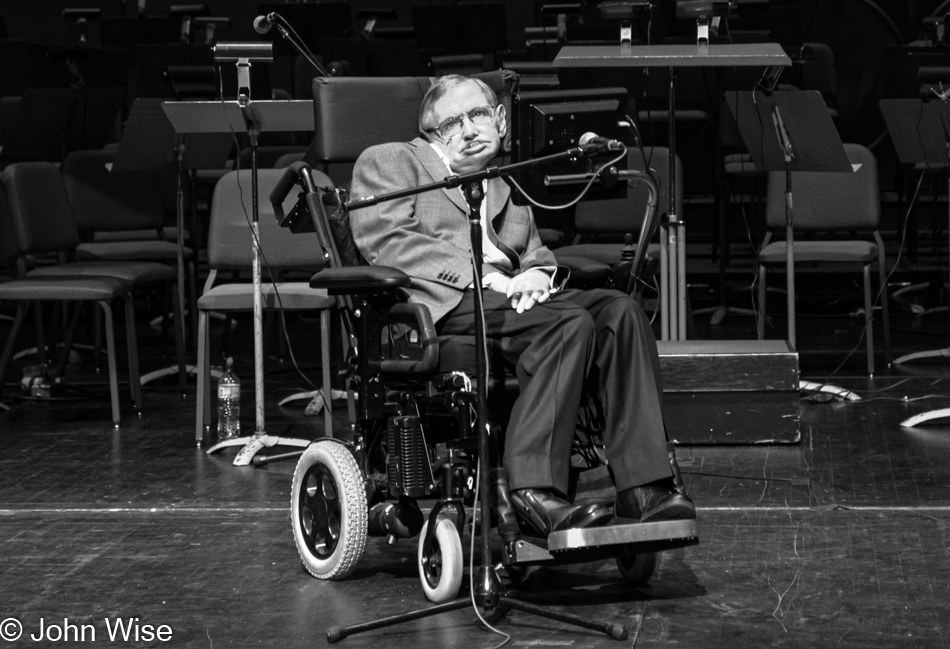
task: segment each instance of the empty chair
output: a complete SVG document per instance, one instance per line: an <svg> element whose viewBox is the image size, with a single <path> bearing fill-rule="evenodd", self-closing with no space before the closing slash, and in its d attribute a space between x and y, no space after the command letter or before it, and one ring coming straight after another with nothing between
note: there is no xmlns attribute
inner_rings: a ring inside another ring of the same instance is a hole
<svg viewBox="0 0 950 649"><path fill-rule="evenodd" d="M63 176L54 164L46 162L29 162L10 165L5 171L4 185L20 257L17 264L19 275L25 278L70 277L112 277L126 281L136 289L153 288L166 289L172 300L176 318L175 334L179 381L183 394L186 387L183 341L180 328L181 315L176 294L176 272L174 268L162 263L146 261L75 261L75 251L81 240L74 218ZM58 259L58 263L48 264L30 262L54 256Z"/></svg>
<svg viewBox="0 0 950 649"><path fill-rule="evenodd" d="M185 312L185 293L189 293L193 304L195 296L195 271L192 249L167 239L164 232L165 218L160 180L157 172L113 172L111 168L116 156L114 150L73 151L65 157L61 168L76 225L83 239L76 248L76 258L81 261L150 261L173 265L176 270L179 307Z"/></svg>
<svg viewBox="0 0 950 649"><path fill-rule="evenodd" d="M216 184L212 198L207 247L209 274L197 303L199 316L198 333L198 375L195 437L199 446L211 421L209 327L210 312L249 312L253 310L254 288L249 274L252 267L252 241L250 223L252 211L252 172L248 170L227 172ZM294 234L277 224L273 208L267 200L274 186L284 172L278 169L260 169L258 173L259 197L258 201L262 275L261 294L263 308L267 310L300 311L321 310L321 345L326 435L331 435L329 353L330 310L336 302L324 292L310 288L308 281L281 281L278 273L283 270L313 270L323 265L312 236ZM222 276L229 271L247 271L244 281L222 283ZM316 171L318 185L332 185L331 180ZM290 196L284 206L285 213L291 212L296 196ZM272 272L276 281L270 282Z"/></svg>
<svg viewBox="0 0 950 649"><path fill-rule="evenodd" d="M65 274L60 276L18 277L0 283L0 301L16 303L17 309L0 358L0 391L12 362L18 335L31 304L36 304L36 324L37 346L41 361L45 361L45 349L43 325L40 317L40 305L51 302L57 305L75 303L65 335L67 344L55 373L62 377L68 354L68 346L79 323L80 305L87 303L98 305L104 313L112 421L117 428L120 423L120 407L112 303L121 298L125 311L131 401L138 406L141 402L141 392L138 377L138 362L134 307L131 294L133 287L132 282L116 277L88 276ZM12 267L16 266L19 249L16 240L21 238L8 206L6 194L0 184L0 233L4 238L2 249L5 260Z"/></svg>
<svg viewBox="0 0 950 649"><path fill-rule="evenodd" d="M626 198L607 199L583 201L577 205L574 218L574 238L571 244L553 249L560 263L565 259L576 258L589 258L616 267L623 259L622 254L632 254L636 249L638 236L644 221L648 196L645 188L634 179L629 182ZM627 153L627 169L644 170L648 167L655 171L658 182L657 213L665 213L669 206L669 150L664 147L647 147L642 150L631 146ZM678 183L675 201L677 212L682 215L682 183ZM660 254L660 244L651 242L646 253L649 257L658 258ZM682 164L677 156L676 163L678 177L682 172ZM633 235L632 240L625 242L624 238L628 233ZM622 291L626 286L619 286Z"/></svg>
<svg viewBox="0 0 950 649"><path fill-rule="evenodd" d="M880 231L880 201L876 158L867 148L856 144L844 144L845 151L853 166L860 165L853 173L792 172L794 242L792 250L796 270L805 265L861 264L863 270L863 283L868 373L873 375L875 367L874 359L873 310L871 279L871 266L877 263L882 308L885 355L890 360L889 311L884 289L886 277L885 250ZM758 338L765 338L767 269L786 267L786 240L772 241L772 231L784 231L786 223L785 196L786 180L783 172L770 172L768 180L766 214L767 232L758 256L760 281L758 293ZM798 233L826 232L847 233L847 238L824 237L807 240L798 240ZM873 241L854 238L854 233L864 233L872 237ZM796 341L791 334L790 341L794 349ZM789 322L791 332L795 323Z"/></svg>

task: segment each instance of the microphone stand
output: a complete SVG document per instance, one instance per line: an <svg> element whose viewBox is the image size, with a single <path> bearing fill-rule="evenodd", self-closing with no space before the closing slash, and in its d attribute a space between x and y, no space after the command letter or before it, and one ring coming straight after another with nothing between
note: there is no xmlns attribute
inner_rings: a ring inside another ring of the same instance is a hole
<svg viewBox="0 0 950 649"><path fill-rule="evenodd" d="M489 520L490 500L488 483L481 478L488 474L490 461L489 446L489 415L487 405L487 342L484 327L484 307L481 283L482 261L482 232L480 207L483 197L482 180L509 175L514 171L564 158L579 157L595 149L586 145L562 152L502 167L489 167L482 171L449 177L437 182L380 195L346 201L343 205L345 210L358 209L395 199L449 187L461 187L469 207L468 219L475 274L473 285L475 308L476 368L476 409L478 421L478 460L479 506L484 522ZM511 609L601 632L617 640L627 639L628 631L622 624L599 622L578 616L549 610L533 604L515 599L506 592L491 560L491 542L487 527L483 524L480 534L481 564L474 578L474 589L471 595L473 604L491 613L497 609ZM466 599L460 599L349 627L328 627L327 640L332 643L356 633L372 630L468 607L471 603Z"/></svg>
<svg viewBox="0 0 950 649"><path fill-rule="evenodd" d="M268 16L273 16L272 24L276 26L282 37L289 42L292 47L322 76L331 76L329 72L318 62L313 54L296 33L292 26L278 13L273 12Z"/></svg>

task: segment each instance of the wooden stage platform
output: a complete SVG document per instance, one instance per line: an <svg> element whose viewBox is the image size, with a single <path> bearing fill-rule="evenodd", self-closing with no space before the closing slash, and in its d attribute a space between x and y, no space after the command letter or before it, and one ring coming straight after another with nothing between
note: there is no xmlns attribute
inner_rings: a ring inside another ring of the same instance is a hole
<svg viewBox="0 0 950 649"><path fill-rule="evenodd" d="M626 624L631 634L624 642L514 612L495 626L512 636L508 647L702 647L707 648L766 647L935 648L950 645L950 421L917 429L900 429L899 422L916 413L950 405L950 366L940 363L884 370L872 382L863 376L863 347L829 378L859 339L851 318L811 319L800 336L800 372L804 378L832 381L863 396L861 402L795 402L801 440L796 443L741 445L679 444L678 453L687 485L698 506L700 545L666 553L650 585L635 589L622 583L612 561L538 570L528 579L523 597L555 609ZM302 569L291 535L289 505L293 461L236 469L230 455L208 456L192 442L193 393L182 403L172 383L150 385L144 415L112 431L105 375L96 375L87 357L72 370L72 389L59 402L16 399L17 383L8 383L3 394L11 411L0 414L0 631L12 632L19 623L27 635L73 623L103 646L116 622L171 630L167 642L141 637L114 646L149 647L300 649L326 646L326 626L353 624L427 605L416 578L414 541L390 546L374 537L354 575L342 582L320 582ZM461 611L347 638L337 646L351 648L486 648L498 646L503 638L480 627L471 611ZM295 437L320 435L322 418L303 415L303 405L278 407L280 399L306 386L290 365L268 361L266 381L268 433ZM896 354L947 344L945 323L897 314L894 322ZM732 316L717 329L698 322L704 341L754 338L751 319ZM246 426L252 421L251 360L246 348L235 348L238 368L245 380ZM671 427L671 436L698 435L714 423L690 414ZM162 366L155 334L142 331L143 371ZM312 350L303 343L294 350L308 377L319 377ZM10 647L98 646L91 642L32 642L25 636ZM243 322L232 338L238 345L249 328ZM776 434L767 424L760 425L762 441ZM314 323L292 319L291 333ZM735 416L749 424L752 415Z"/></svg>

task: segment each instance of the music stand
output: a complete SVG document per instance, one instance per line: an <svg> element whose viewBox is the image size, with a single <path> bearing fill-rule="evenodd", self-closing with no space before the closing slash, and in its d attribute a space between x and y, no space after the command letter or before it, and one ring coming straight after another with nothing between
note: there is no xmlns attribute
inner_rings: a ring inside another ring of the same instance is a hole
<svg viewBox="0 0 950 649"><path fill-rule="evenodd" d="M944 98L926 102L919 99L883 99L879 104L900 162L904 164L914 164L923 163L948 166L950 159L950 106ZM892 361L896 365L929 358L950 358L950 347L906 354ZM901 422L900 427L910 427L935 419L950 417L950 409L940 409L922 413ZM948 223L950 223L950 210L948 210Z"/></svg>
<svg viewBox="0 0 950 649"><path fill-rule="evenodd" d="M773 77L776 71L791 64L791 60L777 43L706 45L656 45L638 46L623 43L615 46L564 46L555 58L554 65L558 68L666 67L670 69L670 81L668 91L668 144L670 152L669 185L669 209L666 222L661 224L660 256L661 276L661 340L685 340L687 336L687 288L685 275L686 253L686 223L677 212L675 202L677 178L676 169L675 102L675 69L686 67L766 67Z"/></svg>
<svg viewBox="0 0 950 649"><path fill-rule="evenodd" d="M176 242L180 251L185 249L184 236L185 229L183 179L186 169L219 168L224 167L232 145L230 137L219 134L194 134L187 136L176 133L161 107L163 98L136 98L124 125L111 172L158 172L171 162L177 165L176 211ZM186 340L185 313L191 312L193 321L192 331L197 331L195 309L186 309L186 277L184 257L180 252L177 261L178 297L182 322L176 324ZM175 374L178 368L174 365L144 374L140 379L143 385L163 377ZM193 307L196 303L195 286L195 261L192 265L189 302ZM185 370L192 375L196 370L195 365L188 365ZM193 218L189 226L194 235L196 225ZM192 259L197 261L197 251L192 247Z"/></svg>
<svg viewBox="0 0 950 649"><path fill-rule="evenodd" d="M950 154L950 104L935 97L933 101L923 101L919 99L884 99L879 103L887 128L895 147L899 160L903 164L918 164L922 163L947 167L950 175ZM950 358L950 347L940 349L911 353L895 359L893 363L898 365L906 362L930 358ZM950 223L950 213L948 213L948 223Z"/></svg>
<svg viewBox="0 0 950 649"><path fill-rule="evenodd" d="M253 311L255 355L255 429L252 436L223 441L212 446L207 452L211 454L225 447L243 445L233 462L235 466L246 466L261 449L279 444L305 448L311 441L270 436L265 433L264 414L261 272L258 246L259 234L259 204L257 176L257 142L261 132L313 131L312 101L302 100L272 101L244 101L162 102L162 108L176 132L180 134L201 133L248 134L251 146L252 176L252 273L254 289Z"/></svg>
<svg viewBox="0 0 950 649"><path fill-rule="evenodd" d="M740 133L757 169L769 172L785 172L786 249L788 340L792 349L796 350L794 251L792 172L853 172L852 168L826 104L818 91L738 91L725 94L726 102L739 127Z"/></svg>

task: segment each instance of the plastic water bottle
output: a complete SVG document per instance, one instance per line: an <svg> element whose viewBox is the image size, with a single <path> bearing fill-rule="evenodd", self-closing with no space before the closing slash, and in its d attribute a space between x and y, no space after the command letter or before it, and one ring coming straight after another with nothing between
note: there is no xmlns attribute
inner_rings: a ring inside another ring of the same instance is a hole
<svg viewBox="0 0 950 649"><path fill-rule="evenodd" d="M240 397L241 387L239 378L233 370L233 360L230 356L226 361L226 367L219 379L217 384L218 422L217 434L220 441L236 438L240 436Z"/></svg>

